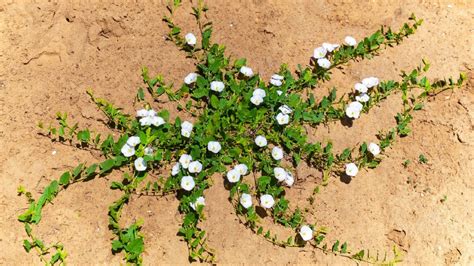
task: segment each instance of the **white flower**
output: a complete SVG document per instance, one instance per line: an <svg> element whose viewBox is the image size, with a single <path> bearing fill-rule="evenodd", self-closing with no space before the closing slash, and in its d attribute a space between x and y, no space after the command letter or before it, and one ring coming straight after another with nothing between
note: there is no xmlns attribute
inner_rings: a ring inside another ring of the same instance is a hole
<svg viewBox="0 0 474 266"><path fill-rule="evenodd" d="M359 96L357 96L355 97L358 102L363 103L368 102L370 100L370 96L368 94L364 93Z"/></svg>
<svg viewBox="0 0 474 266"><path fill-rule="evenodd" d="M181 166L185 169L187 169L189 166L192 160L192 159L191 155L185 154L184 154L180 156L179 162Z"/></svg>
<svg viewBox="0 0 474 266"><path fill-rule="evenodd" d="M293 110L288 106L287 105L283 105L279 107L279 110L284 114L291 114Z"/></svg>
<svg viewBox="0 0 474 266"><path fill-rule="evenodd" d="M345 172L348 176L355 177L357 174L359 170L358 169L357 165L354 163L350 163L345 165Z"/></svg>
<svg viewBox="0 0 474 266"><path fill-rule="evenodd" d="M301 227L299 233L301 237L304 241L308 241L312 239L313 237L313 231L309 226L305 225Z"/></svg>
<svg viewBox="0 0 474 266"><path fill-rule="evenodd" d="M223 91L225 86L223 82L221 81L212 81L210 85L210 88L212 91L221 92Z"/></svg>
<svg viewBox="0 0 474 266"><path fill-rule="evenodd" d="M280 167L275 167L274 169L274 173L275 177L278 181L282 182L286 179L287 175L287 174L286 170Z"/></svg>
<svg viewBox="0 0 474 266"><path fill-rule="evenodd" d="M205 203L205 198L202 196L201 196L197 198L195 202L191 202L190 205L190 207L194 210L195 210L199 207L197 206L203 206L207 205Z"/></svg>
<svg viewBox="0 0 474 266"><path fill-rule="evenodd" d="M241 72L244 76L251 77L254 75L254 74L251 68L250 68L246 66L242 66L240 70L240 74Z"/></svg>
<svg viewBox="0 0 474 266"><path fill-rule="evenodd" d="M331 52L338 48L340 46L339 44L323 43L322 46L324 48L328 51L326 52Z"/></svg>
<svg viewBox="0 0 474 266"><path fill-rule="evenodd" d="M368 146L369 153L370 151L374 156L378 156L376 155L380 154L380 150L381 152L379 145L378 145L375 143L370 143Z"/></svg>
<svg viewBox="0 0 474 266"><path fill-rule="evenodd" d="M289 123L289 115L287 114L282 113L278 113L278 116L277 114L276 119L279 125L284 125Z"/></svg>
<svg viewBox="0 0 474 266"><path fill-rule="evenodd" d="M153 116L155 117L152 117L151 124L157 127L161 125L165 124L165 120L161 117L157 116Z"/></svg>
<svg viewBox="0 0 474 266"><path fill-rule="evenodd" d="M193 128L193 124L187 121L184 121L181 125L181 135L185 137L189 138L191 134Z"/></svg>
<svg viewBox="0 0 474 266"><path fill-rule="evenodd" d="M284 93L280 90L278 90L276 91L278 95L282 95Z"/></svg>
<svg viewBox="0 0 474 266"><path fill-rule="evenodd" d="M313 57L316 59L320 59L325 57L327 53L327 49L323 47L318 47L314 49Z"/></svg>
<svg viewBox="0 0 474 266"><path fill-rule="evenodd" d="M271 79L279 80L283 80L285 78L282 76L277 74L273 74L275 75L272 75Z"/></svg>
<svg viewBox="0 0 474 266"><path fill-rule="evenodd" d="M148 116L148 110L144 109L139 109L141 110L137 110L136 117L143 117Z"/></svg>
<svg viewBox="0 0 474 266"><path fill-rule="evenodd" d="M208 150L216 154L220 151L222 147L221 148L221 144L217 141L209 141L207 147Z"/></svg>
<svg viewBox="0 0 474 266"><path fill-rule="evenodd" d="M235 183L239 181L240 180L240 176L241 176L239 171L235 168L227 172L227 178L230 183Z"/></svg>
<svg viewBox="0 0 474 266"><path fill-rule="evenodd" d="M133 136L128 138L126 143L130 146L134 147L140 143L140 138L137 136Z"/></svg>
<svg viewBox="0 0 474 266"><path fill-rule="evenodd" d="M248 171L248 167L244 164L239 164L234 167L234 169L236 169L238 171L241 176L243 176L247 175Z"/></svg>
<svg viewBox="0 0 474 266"><path fill-rule="evenodd" d="M136 170L139 171L145 171L147 167L146 163L142 157L137 157L139 158L135 159L134 164Z"/></svg>
<svg viewBox="0 0 474 266"><path fill-rule="evenodd" d="M346 36L344 40L345 43L349 46L356 46L357 42L352 36Z"/></svg>
<svg viewBox="0 0 474 266"><path fill-rule="evenodd" d="M172 176L175 176L179 173L180 169L180 164L179 162L177 163L172 167L172 171L171 172Z"/></svg>
<svg viewBox="0 0 474 266"><path fill-rule="evenodd" d="M195 73L190 73L184 78L184 82L188 85L192 84L192 83L196 82L197 78L198 75Z"/></svg>
<svg viewBox="0 0 474 266"><path fill-rule="evenodd" d="M317 60L317 64L322 68L326 69L330 68L331 64L331 63L328 59L324 58L321 58Z"/></svg>
<svg viewBox="0 0 474 266"><path fill-rule="evenodd" d="M195 186L195 182L192 176L183 176L181 179L180 186L181 184L181 188L187 191L191 191L194 187Z"/></svg>
<svg viewBox="0 0 474 266"><path fill-rule="evenodd" d="M134 155L135 153L135 149L134 147L127 144L125 144L121 149L121 153L126 157L130 157Z"/></svg>
<svg viewBox="0 0 474 266"><path fill-rule="evenodd" d="M257 96L262 98L266 97L266 94L265 90L261 89L262 88L258 88L253 91L253 96Z"/></svg>
<svg viewBox="0 0 474 266"><path fill-rule="evenodd" d="M142 118L139 121L141 126L149 126L151 125L153 121L153 117L151 116L146 116Z"/></svg>
<svg viewBox="0 0 474 266"><path fill-rule="evenodd" d="M284 181L285 184L289 187L291 187L294 183L294 176L289 172L287 172L286 177Z"/></svg>
<svg viewBox="0 0 474 266"><path fill-rule="evenodd" d="M272 76L270 80L270 83L275 86L279 86L278 87L282 85L282 82L284 78L283 76L276 74L272 75Z"/></svg>
<svg viewBox="0 0 474 266"><path fill-rule="evenodd" d="M240 203L243 207L247 209L251 207L252 205L252 199L251 195L246 193L242 193L242 194L240 198Z"/></svg>
<svg viewBox="0 0 474 266"><path fill-rule="evenodd" d="M253 95L250 99L250 100L253 104L257 106L261 104L263 102L263 98L259 96Z"/></svg>
<svg viewBox="0 0 474 266"><path fill-rule="evenodd" d="M361 93L366 93L368 90L368 88L366 87L367 86L361 83L356 83L354 86L355 90Z"/></svg>
<svg viewBox="0 0 474 266"><path fill-rule="evenodd" d="M202 170L202 164L198 161L194 161L190 163L188 167L188 171L191 173L200 173Z"/></svg>
<svg viewBox="0 0 474 266"><path fill-rule="evenodd" d="M260 147L263 147L267 145L267 140L264 136L260 135L256 137L255 140L256 145Z"/></svg>
<svg viewBox="0 0 474 266"><path fill-rule="evenodd" d="M346 108L346 115L350 118L355 118L355 119L359 117L363 107L362 104L356 101L357 102L351 102Z"/></svg>
<svg viewBox="0 0 474 266"><path fill-rule="evenodd" d="M152 147L146 147L144 150L144 154L150 156L152 156L154 151Z"/></svg>
<svg viewBox="0 0 474 266"><path fill-rule="evenodd" d="M365 78L362 80L362 84L364 84L367 88L371 88L377 86L379 83L379 79L375 77L367 77L369 78Z"/></svg>
<svg viewBox="0 0 474 266"><path fill-rule="evenodd" d="M271 79L270 80L270 84L271 84L278 87L282 85L282 81L281 80Z"/></svg>
<svg viewBox="0 0 474 266"><path fill-rule="evenodd" d="M193 33L189 33L185 35L185 40L188 45L193 46L196 44L196 38L194 34Z"/></svg>
<svg viewBox="0 0 474 266"><path fill-rule="evenodd" d="M147 116L152 117L157 115L157 112L155 110L151 109L149 110L148 111Z"/></svg>
<svg viewBox="0 0 474 266"><path fill-rule="evenodd" d="M260 197L260 204L262 207L267 209L272 208L275 202L272 196L268 194L265 194Z"/></svg>
<svg viewBox="0 0 474 266"><path fill-rule="evenodd" d="M283 157L283 151L282 149L278 147L274 147L272 150L271 154L274 159L277 160L281 160Z"/></svg>

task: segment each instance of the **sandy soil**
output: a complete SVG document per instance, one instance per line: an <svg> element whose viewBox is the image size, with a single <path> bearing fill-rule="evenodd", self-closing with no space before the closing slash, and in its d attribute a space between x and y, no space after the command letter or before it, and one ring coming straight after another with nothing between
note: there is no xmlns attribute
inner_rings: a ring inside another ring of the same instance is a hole
<svg viewBox="0 0 474 266"><path fill-rule="evenodd" d="M335 178L317 197L312 219L332 228L328 238L346 240L355 248L389 250L393 244L405 251L405 265L474 265L474 181L474 91L473 87L474 5L472 1L343 1L221 1L210 1L209 17L214 21L214 40L227 45L232 56L248 58L250 65L267 79L285 61L291 66L307 63L313 49L324 41L339 42L348 33L360 39L384 24L398 28L413 11L426 22L416 35L397 47L386 51L373 60L356 63L334 74L334 79L317 90L338 86L343 91L349 91L355 82L368 75L374 75L383 79L396 78L400 70L413 68L425 57L432 63L431 77L457 75L461 70L468 74L468 84L463 90L440 95L414 116L413 134L397 142L378 169L371 171L364 171L348 185ZM132 113L134 109L133 100L137 87L141 85L140 68L148 65L152 73L161 73L170 80L178 82L193 69L193 64L172 44L164 41L166 30L161 18L165 11L163 1L153 1L130 4L66 3L23 4L10 0L0 2L0 174L2 185L0 203L0 265L40 264L36 255L26 253L20 244L26 235L16 217L25 207L25 200L16 196L16 186L22 184L36 193L41 191L48 182L79 162L94 162L100 159L97 155L50 141L37 134L36 122L53 120L57 111L67 111L72 119L95 130L106 130L98 120L104 118L88 100L85 90L89 88ZM55 200L55 204L46 208L38 232L47 242L62 241L69 253L68 262L72 265L99 264L120 264L121 258L110 253L110 233L107 228L107 206L119 195L109 189L110 180L121 177L116 172L109 177L73 186ZM239 225L227 199L228 192L217 182L207 193L207 221L203 224L209 233L210 245L216 249L219 263L278 263L354 264L353 262L309 249L283 249L273 246ZM124 212L127 219L145 218L146 252L144 258L145 264L187 263L187 247L176 234L180 222L176 199L171 197L163 199L134 198ZM350 130L338 123L311 133L314 139L332 139L339 149L362 140L374 140L378 130L394 125L393 115L399 110L398 96L389 100L361 119ZM197 31L186 4L176 16L186 31ZM294 202L302 203L309 192L300 188L290 195ZM317 174L307 168L298 172L298 179L312 181ZM420 153L428 157L428 164L416 163ZM413 162L405 169L402 164L407 158Z"/></svg>

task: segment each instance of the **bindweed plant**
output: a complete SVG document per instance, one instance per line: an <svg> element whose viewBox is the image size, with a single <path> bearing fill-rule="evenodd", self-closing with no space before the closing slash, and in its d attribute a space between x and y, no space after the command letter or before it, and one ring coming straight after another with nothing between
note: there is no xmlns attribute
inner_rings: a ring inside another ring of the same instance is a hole
<svg viewBox="0 0 474 266"><path fill-rule="evenodd" d="M457 79L431 81L424 76L430 65L425 61L413 70L401 73L401 80L380 80L375 77L366 77L354 85L354 91L346 95L338 95L335 87L325 96L318 99L311 91L329 79L334 69L344 67L348 62L369 59L379 54L383 49L397 45L413 34L423 22L413 15L397 32L385 26L359 42L349 35L342 44L324 43L315 49L309 64L305 66L298 65L294 73L284 64L266 83L247 63L245 59L233 59L226 54L225 46L212 42L212 23L205 19L206 6L200 0L192 12L199 28L198 36L184 32L173 20L174 11L180 6L180 0L175 0L168 6L169 14L163 19L169 28L168 39L195 60L196 70L185 77L182 85L177 89L160 75L153 77L147 68L142 69L143 86L137 90L136 99L140 106L134 115L127 114L105 99L96 96L92 90L86 91L91 99L107 118L107 126L121 135L116 137L89 130L69 121L66 113L57 113L57 122L49 125L39 124L43 134L54 140L88 150L101 151L103 161L87 165L83 163L65 172L45 188L43 194L37 199L22 186L17 191L28 199L29 207L18 219L24 224L27 237L23 244L26 252L35 249L45 264L64 263L67 255L61 242L46 246L32 230L41 220L43 208L59 194L73 184L108 175L117 168L124 172L121 182L111 182L111 189L122 191L122 195L108 207L109 227L116 237L111 244L113 253L122 253L127 263L142 264L144 247L144 234L139 230L146 225L140 218L126 227L120 222L121 212L132 197L175 195L178 200L182 221L178 234L187 243L190 261L215 262L215 252L207 243L206 231L199 224L205 217L206 201L203 193L214 183L212 177L222 178L229 193L229 200L242 224L271 243L283 247L302 247L306 245L358 261L392 264L401 260L401 255L394 247L394 256L372 254L367 250L352 250L345 241L328 242L324 240L329 231L325 226L309 223L307 216L321 185L328 185L331 177L344 175L355 178L361 169L377 167L392 144L399 138L411 133L412 112L422 109L426 100L444 91L460 87L465 79L463 74ZM310 142L304 126L315 127L339 121L353 123L391 95L402 95L403 109L395 115L396 126L378 133L378 140L364 141L359 146L346 148L340 153L334 153L332 142ZM323 173L323 184L314 184L314 193L308 200L309 206L293 206L287 193L299 179L293 172L302 161ZM176 103L177 110L189 114L189 121L178 116L172 121L169 110L155 110L155 105L162 101L164 96ZM271 219L275 225L290 229L287 236L277 235L263 225L262 219Z"/></svg>

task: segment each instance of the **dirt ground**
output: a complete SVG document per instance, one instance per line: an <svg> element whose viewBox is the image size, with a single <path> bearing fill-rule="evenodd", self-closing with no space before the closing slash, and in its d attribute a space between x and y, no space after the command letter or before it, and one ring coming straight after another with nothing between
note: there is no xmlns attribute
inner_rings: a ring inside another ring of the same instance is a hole
<svg viewBox="0 0 474 266"><path fill-rule="evenodd" d="M385 79L396 79L400 70L414 68L424 57L432 63L430 77L456 76L462 71L468 74L467 86L463 90L445 93L428 102L425 109L415 114L412 134L395 143L378 169L362 172L348 184L335 178L318 194L311 219L332 229L327 238L347 241L353 247L384 251L396 245L405 252L404 265L474 265L474 129L473 49L474 45L474 1L337 1L220 1L209 1L209 17L214 23L214 40L225 45L234 57L246 57L251 67L268 79L284 61L291 66L307 63L313 49L325 41L340 42L348 34L359 39L377 30L381 23L398 29L412 12L426 21L416 34L401 45L385 51L373 60L353 63L342 71L335 71L332 81L315 90L324 90L336 86L346 93L361 78L372 75ZM95 130L107 130L96 120L105 118L88 99L85 90L89 88L129 112L134 112L133 99L141 83L140 68L147 65L152 73L161 73L169 80L179 83L185 75L193 70L193 63L172 44L164 40L167 29L160 19L165 12L164 1L121 1L129 3L89 1L71 3L51 1L25 1L3 0L0 4L0 173L2 188L0 199L0 265L35 265L41 263L35 254L27 254L21 246L26 234L16 217L24 210L26 202L15 194L19 183L37 193L65 170L82 162L97 162L98 155L56 143L38 134L37 122L53 120L57 111L68 111L71 119ZM106 178L72 186L46 208L38 233L48 242L62 241L69 254L68 261L70 265L103 264L120 264L121 256L111 255L107 206L120 195L109 189L111 180L121 178L118 172ZM209 233L209 244L216 249L218 263L244 263L353 265L352 261L310 249L284 249L273 246L238 223L227 198L228 192L218 182L205 193L207 221L202 225ZM172 197L159 199L149 198L132 198L124 213L126 219L144 218L145 249L144 264L187 264L186 244L176 235L181 218L177 212L177 200ZM377 131L395 125L393 115L400 109L396 95L356 122L350 130L339 123L310 132L313 139L333 139L337 149L355 144L361 140L374 141ZM187 2L177 15L177 22L182 24L185 32L197 31ZM318 174L308 169L299 169L298 179L311 183ZM290 194L293 202L302 203L309 192L300 187ZM428 158L428 164L417 163L420 153ZM406 169L401 165L407 158L413 162ZM166 104L155 108L170 107Z"/></svg>

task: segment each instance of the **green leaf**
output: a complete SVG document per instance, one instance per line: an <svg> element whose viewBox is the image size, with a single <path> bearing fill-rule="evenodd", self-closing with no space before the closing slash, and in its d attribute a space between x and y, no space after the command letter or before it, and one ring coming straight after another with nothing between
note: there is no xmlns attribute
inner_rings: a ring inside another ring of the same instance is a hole
<svg viewBox="0 0 474 266"><path fill-rule="evenodd" d="M75 168L74 168L72 172L72 176L75 178L82 172L83 168L84 165L82 163L80 164Z"/></svg>
<svg viewBox="0 0 474 266"><path fill-rule="evenodd" d="M209 27L205 29L202 34L202 45L203 49L207 49L209 48L210 40L212 33L212 27Z"/></svg>
<svg viewBox="0 0 474 266"><path fill-rule="evenodd" d="M95 172L98 166L98 165L94 163L95 164L93 164L86 169L85 174L88 177L92 176Z"/></svg>
<svg viewBox="0 0 474 266"><path fill-rule="evenodd" d="M32 245L29 241L25 239L23 242L23 246L27 253L28 252L29 252L33 246Z"/></svg>
<svg viewBox="0 0 474 266"><path fill-rule="evenodd" d="M211 95L210 101L211 105L214 109L219 109L219 100L216 95L212 94L214 95Z"/></svg>
<svg viewBox="0 0 474 266"><path fill-rule="evenodd" d="M341 249L340 252L344 254L345 253L347 253L347 243L345 242L341 245Z"/></svg>
<svg viewBox="0 0 474 266"><path fill-rule="evenodd" d="M140 87L137 92L137 96L136 96L138 101L143 101L145 96L144 93L144 92L143 88Z"/></svg>
<svg viewBox="0 0 474 266"><path fill-rule="evenodd" d="M69 183L71 176L70 172L68 171L66 172L64 172L61 176L59 180L59 184L63 186L69 184Z"/></svg>
<svg viewBox="0 0 474 266"><path fill-rule="evenodd" d="M115 160L113 159L107 159L107 160L102 162L101 164L100 162L100 167L101 171L100 172L101 174L106 172L112 169L115 165Z"/></svg>

